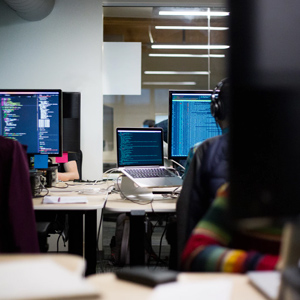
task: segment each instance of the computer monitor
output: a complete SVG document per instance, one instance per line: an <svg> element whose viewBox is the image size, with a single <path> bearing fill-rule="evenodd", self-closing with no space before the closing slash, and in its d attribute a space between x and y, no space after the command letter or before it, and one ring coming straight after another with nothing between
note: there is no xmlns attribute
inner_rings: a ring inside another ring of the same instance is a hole
<svg viewBox="0 0 300 300"><path fill-rule="evenodd" d="M206 139L220 134L221 130L218 126L214 118L212 117L210 109L211 98L213 91L211 90L181 90L183 91L169 90L169 113L168 136L168 155L169 159L186 159L187 156L190 149L193 145Z"/></svg>
<svg viewBox="0 0 300 300"><path fill-rule="evenodd" d="M300 150L300 129L299 125L300 105L300 89L299 85L300 63L297 54L300 50L300 39L295 39L296 25L299 20L298 11L294 9L299 6L299 1L293 0L287 8L280 0L272 1L259 1L245 0L242 5L238 5L232 0L230 4L230 58L231 98L230 139L229 147L230 157L230 210L232 217L242 223L254 225L259 223L254 219L271 220L300 216L300 202L298 198L300 193L300 162L299 158ZM280 24L273 21L275 15L286 21Z"/></svg>
<svg viewBox="0 0 300 300"><path fill-rule="evenodd" d="M0 135L9 138L17 140L22 144L27 145L27 151L28 155L45 154L52 156L62 156L62 91L58 89L41 90L31 89L33 90L10 89L0 90L0 106L1 110L0 119Z"/></svg>

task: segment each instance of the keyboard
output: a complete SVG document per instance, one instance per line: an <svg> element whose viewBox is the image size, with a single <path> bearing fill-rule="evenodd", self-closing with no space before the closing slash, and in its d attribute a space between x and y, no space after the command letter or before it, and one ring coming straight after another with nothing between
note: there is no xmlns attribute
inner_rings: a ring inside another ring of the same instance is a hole
<svg viewBox="0 0 300 300"><path fill-rule="evenodd" d="M134 178L146 178L165 177L175 177L176 175L170 171L166 169L162 168L128 168L130 169L125 169L126 172Z"/></svg>

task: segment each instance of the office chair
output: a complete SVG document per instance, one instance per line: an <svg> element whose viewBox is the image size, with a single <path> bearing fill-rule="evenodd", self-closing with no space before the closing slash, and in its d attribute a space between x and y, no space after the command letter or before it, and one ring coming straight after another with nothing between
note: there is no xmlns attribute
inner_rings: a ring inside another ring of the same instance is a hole
<svg viewBox="0 0 300 300"><path fill-rule="evenodd" d="M48 238L50 234L60 234L63 238L64 242L68 242L68 215L64 213L53 212L49 212L40 218L37 217L36 222L38 237L40 251L44 253L49 251ZM76 153L77 158L76 160L79 176L79 181L83 180L82 179L82 167L83 155L81 150Z"/></svg>
<svg viewBox="0 0 300 300"><path fill-rule="evenodd" d="M0 211L0 253L39 253L39 248L32 199L29 171L29 165L27 159L26 148L16 141L0 136Z"/></svg>
<svg viewBox="0 0 300 300"><path fill-rule="evenodd" d="M77 165L79 176L79 180L82 180L82 168L83 154L81 150L80 149L78 153L77 151Z"/></svg>

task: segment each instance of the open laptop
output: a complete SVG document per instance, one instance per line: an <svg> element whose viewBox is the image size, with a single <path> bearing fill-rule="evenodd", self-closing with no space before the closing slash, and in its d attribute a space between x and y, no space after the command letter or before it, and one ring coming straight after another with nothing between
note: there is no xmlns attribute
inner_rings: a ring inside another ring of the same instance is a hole
<svg viewBox="0 0 300 300"><path fill-rule="evenodd" d="M140 187L176 187L182 185L182 179L166 168L164 167L163 144L163 128L116 128L117 144L117 165L120 171ZM154 173L153 169L160 169L158 170L164 174L158 177ZM138 172L153 173L149 174L139 176L134 173Z"/></svg>

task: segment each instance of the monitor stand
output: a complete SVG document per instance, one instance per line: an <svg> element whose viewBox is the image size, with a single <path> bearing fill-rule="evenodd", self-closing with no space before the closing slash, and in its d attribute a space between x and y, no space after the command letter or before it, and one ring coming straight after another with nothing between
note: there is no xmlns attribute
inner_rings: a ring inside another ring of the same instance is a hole
<svg viewBox="0 0 300 300"><path fill-rule="evenodd" d="M300 274L299 270L300 268L299 264L300 254L300 221L299 217L285 225L283 234L282 245L280 256L280 264L278 267L281 271L282 275L281 280L281 284L279 292L278 300L293 300L300 299Z"/></svg>
<svg viewBox="0 0 300 300"><path fill-rule="evenodd" d="M122 179L120 187L121 197L129 200L142 201L152 201L154 196L151 188L137 186L131 179L126 176L123 176Z"/></svg>

